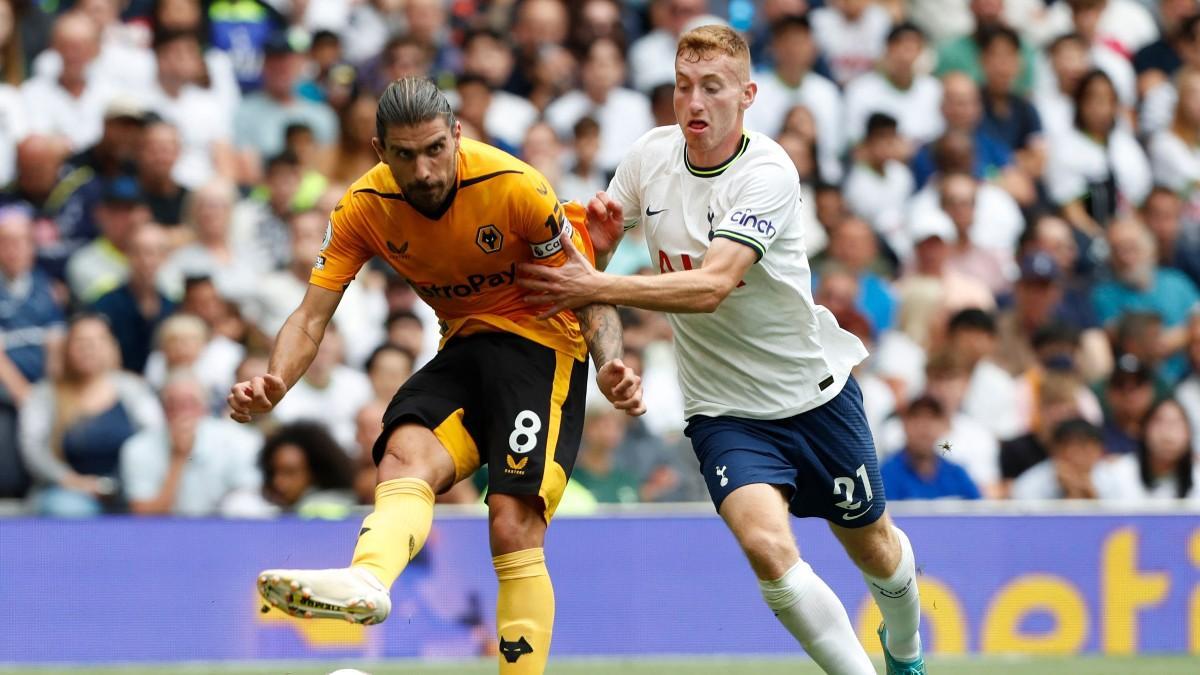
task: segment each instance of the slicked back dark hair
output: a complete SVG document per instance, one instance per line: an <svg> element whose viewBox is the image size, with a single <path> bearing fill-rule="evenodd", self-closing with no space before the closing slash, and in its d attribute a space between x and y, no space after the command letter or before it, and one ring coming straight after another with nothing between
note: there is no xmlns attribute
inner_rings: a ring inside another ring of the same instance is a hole
<svg viewBox="0 0 1200 675"><path fill-rule="evenodd" d="M446 121L449 128L453 129L455 118L449 102L445 96L431 79L421 76L410 76L393 81L379 98L376 115L376 133L382 145L386 136L386 131L389 126L411 126L425 123L440 117Z"/></svg>

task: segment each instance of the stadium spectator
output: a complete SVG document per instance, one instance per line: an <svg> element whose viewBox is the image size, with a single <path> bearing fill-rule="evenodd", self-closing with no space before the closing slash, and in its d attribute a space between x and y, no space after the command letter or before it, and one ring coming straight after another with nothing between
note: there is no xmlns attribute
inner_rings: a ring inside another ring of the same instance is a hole
<svg viewBox="0 0 1200 675"><path fill-rule="evenodd" d="M20 446L25 465L39 487L32 496L34 509L40 514L55 516L87 516L99 514L102 510L119 508L116 478L118 474L120 449L125 440L141 430L162 424L162 410L149 387L138 377L120 370L120 352L104 318L93 314L76 315L69 322L64 343L61 373L53 379L44 379L35 386L19 412Z"/></svg>
<svg viewBox="0 0 1200 675"><path fill-rule="evenodd" d="M865 136L857 149L855 163L848 173L843 190L847 207L857 216L868 222L874 231L890 239L900 237L896 230L903 226L904 207L915 188L913 176L904 160L904 145L898 134L898 124L895 118L885 113L875 112L867 119Z"/></svg>
<svg viewBox="0 0 1200 675"><path fill-rule="evenodd" d="M982 73L981 88L983 113L982 128L1004 143L1009 152L1013 154L1016 167L1032 180L1041 179L1045 163L1045 144L1042 134L1042 122L1037 110L1029 101L1026 94L1018 95L1016 91L1018 72L1033 62L1033 54L1023 51L1018 33L1005 25L986 29L978 34Z"/></svg>
<svg viewBox="0 0 1200 675"><path fill-rule="evenodd" d="M354 416L360 408L374 397L371 381L360 371L345 365L343 358L344 346L341 330L332 322L327 328L320 347L307 372L291 389L287 398L274 408L274 418L285 424L302 421L317 421L327 429L342 447L354 448Z"/></svg>
<svg viewBox="0 0 1200 675"><path fill-rule="evenodd" d="M1139 214L1154 237L1160 266L1174 269L1184 273L1194 284L1200 287L1200 230L1188 224L1189 233L1184 231L1185 224L1181 222L1183 204L1179 195L1170 189L1160 186L1153 189L1143 204Z"/></svg>
<svg viewBox="0 0 1200 675"><path fill-rule="evenodd" d="M935 398L923 396L910 403L903 415L906 442L903 448L881 465L880 472L888 498L893 500L932 499L952 498L973 500L981 498L979 490L965 470L950 460L951 447L943 440L951 429L945 410Z"/></svg>
<svg viewBox="0 0 1200 675"><path fill-rule="evenodd" d="M20 88L32 132L64 137L72 150L79 151L92 145L100 138L105 108L113 95L108 83L100 80L101 71L91 68L100 52L100 33L93 20L81 12L73 11L60 15L55 21L53 33L52 48L59 57L61 65L59 72L51 75L38 75L26 81Z"/></svg>
<svg viewBox="0 0 1200 675"><path fill-rule="evenodd" d="M1012 194L1026 197L1020 201L1032 201L1032 186L1020 181L1021 176L1010 172L1012 161L1011 152L1003 141L993 136L988 128L982 124L982 108L980 92L974 81L965 73L950 73L942 77L942 93L940 107L947 131L958 131L969 135L973 139L974 161L971 172L977 179L994 181L1008 189ZM912 161L914 179L918 188L924 186L936 170L934 162L934 148L932 144L926 144L918 150Z"/></svg>
<svg viewBox="0 0 1200 675"><path fill-rule="evenodd" d="M900 296L905 295L905 288L913 279L931 279L939 282L942 292L941 303L943 310L951 312L971 307L989 310L995 308L995 300L985 285L975 279L957 272L948 264L957 240L956 229L949 216L938 208L910 214L908 233L914 243L912 260L899 283Z"/></svg>
<svg viewBox="0 0 1200 675"><path fill-rule="evenodd" d="M265 178L261 188L235 205L230 225L230 236L235 249L251 252L258 263L259 270L275 270L285 267L291 259L291 242L288 222L295 212L304 210L298 206L303 170L299 159L294 153L286 151L268 160Z"/></svg>
<svg viewBox="0 0 1200 675"><path fill-rule="evenodd" d="M1002 483L1001 496L1008 496L1011 492L1013 481L1029 469L1048 458L1054 430L1063 422L1080 417L1078 398L1079 381L1069 373L1058 371L1048 371L1039 381L1036 409L1026 434L1001 442L999 460Z"/></svg>
<svg viewBox="0 0 1200 675"><path fill-rule="evenodd" d="M74 3L72 10L88 18L98 30L98 52L88 75L104 83L110 91L124 91L140 95L146 92L154 78L154 62L152 53L146 47L144 34L136 27L122 21L122 3L117 0L81 0ZM58 77L64 70L65 55L56 50L46 50L33 59L32 71L37 77Z"/></svg>
<svg viewBox="0 0 1200 675"><path fill-rule="evenodd" d="M193 32L160 31L154 35L154 48L157 65L157 78L147 106L179 132L179 160L168 167L167 175L188 189L195 189L219 176L232 180L236 177L236 160L232 144L232 110L215 88L205 84L206 72L199 35Z"/></svg>
<svg viewBox="0 0 1200 675"><path fill-rule="evenodd" d="M944 128L944 120L939 112L942 90L940 82L931 76L919 73L915 67L925 43L923 34L913 24L899 24L888 33L886 51L880 60L878 70L863 73L846 85L845 97L848 140L856 142L864 137L867 120L872 112L884 112L898 121L900 134L910 143L904 155L908 159L921 144L929 142L940 136Z"/></svg>
<svg viewBox="0 0 1200 675"><path fill-rule="evenodd" d="M262 174L262 158L274 157L284 149L286 126L299 122L311 127L319 145L325 146L336 141L338 129L337 118L328 107L299 97L296 88L303 63L303 56L297 53L285 36L281 34L272 37L265 45L265 55L262 64L262 90L246 96L238 107L233 120L234 142L239 154L239 181L245 183L254 183Z"/></svg>
<svg viewBox="0 0 1200 675"><path fill-rule="evenodd" d="M176 304L165 296L157 285L158 274L167 255L169 239L165 230L156 224L140 225L130 236L128 248L128 273L126 282L101 296L94 303L92 309L106 317L120 348L122 367L135 373L142 374L152 348L155 332L164 319L175 311Z"/></svg>
<svg viewBox="0 0 1200 675"><path fill-rule="evenodd" d="M370 383L374 401L386 405L412 374L414 369L414 355L406 349L391 343L384 343L375 349L367 359L364 368Z"/></svg>
<svg viewBox="0 0 1200 675"><path fill-rule="evenodd" d="M1005 0L970 0L970 10L974 23L974 32L944 40L938 45L936 76L941 77L953 72L964 72L982 87L987 77L987 53L994 35L1006 30L1016 38L1016 33L1005 23ZM1029 93L1033 85L1035 49L1015 38L1011 43L1017 66L1013 71L1009 87L1005 88L1004 92L1023 96Z"/></svg>
<svg viewBox="0 0 1200 675"><path fill-rule="evenodd" d="M1114 371L1105 386L1102 401L1105 406L1105 420L1103 428L1103 442L1105 450L1109 453L1119 455L1135 453L1146 415L1155 402L1155 385L1154 374L1132 354L1123 354L1116 359Z"/></svg>
<svg viewBox="0 0 1200 675"><path fill-rule="evenodd" d="M1108 327L1125 312L1133 310L1145 310L1159 313L1165 328L1157 349L1161 356L1176 354L1186 343L1186 332L1184 324L1193 307L1200 303L1200 291L1181 271L1157 266L1154 237L1141 223L1133 220L1123 220L1112 224L1108 233L1112 279L1096 284L1091 297L1097 319ZM1164 374L1170 379L1181 376L1185 367L1183 357L1176 355L1164 362Z"/></svg>
<svg viewBox="0 0 1200 675"><path fill-rule="evenodd" d="M581 51L593 41L606 38L611 39L623 46L628 45L628 41L622 15L623 11L622 4L616 0L584 0L580 2L574 2L567 4L570 15L567 45L572 50Z"/></svg>
<svg viewBox="0 0 1200 675"><path fill-rule="evenodd" d="M145 370L145 377L148 383L157 390L161 390L172 372L189 371L206 387L206 399L220 401L234 382L235 369L245 356L245 347L222 335L214 334L203 319L191 314L177 312L163 321L155 336L156 350L150 354Z"/></svg>
<svg viewBox="0 0 1200 675"><path fill-rule="evenodd" d="M1188 499L1193 502L1200 501L1200 468L1192 451L1194 434L1183 406L1175 399L1167 398L1159 401L1147 412L1136 453L1118 458L1107 465L1096 485L1099 498L1129 502L1171 499Z"/></svg>
<svg viewBox="0 0 1200 675"><path fill-rule="evenodd" d="M1016 500L1077 499L1097 499L1096 480L1104 455L1104 448L1100 430L1093 425L1081 419L1073 419L1061 423L1054 431L1049 449L1049 457L1023 473L1013 483L1011 497Z"/></svg>
<svg viewBox="0 0 1200 675"><path fill-rule="evenodd" d="M984 496L992 498L999 494L999 444L994 434L963 411L963 404L969 388L971 373L966 359L954 352L943 351L932 354L926 365L926 394L941 404L949 420L950 428L945 438L951 445L954 461L964 468ZM893 443L891 447L900 447L900 443Z"/></svg>
<svg viewBox="0 0 1200 675"><path fill-rule="evenodd" d="M386 342L417 355L415 366L419 366L432 357L428 344L424 321L419 314L409 309L398 309L392 311L388 316L385 323Z"/></svg>
<svg viewBox="0 0 1200 675"><path fill-rule="evenodd" d="M709 9L707 0L652 0L649 7L651 30L631 44L628 54L629 68L634 89L647 94L655 87L665 83L673 83L675 79L674 64L678 39L688 24L704 14Z"/></svg>
<svg viewBox="0 0 1200 675"><path fill-rule="evenodd" d="M844 88L856 78L870 71L882 55L892 27L892 19L883 7L869 0L835 0L826 5L813 10L810 16L816 41L828 62L835 81Z"/></svg>
<svg viewBox="0 0 1200 675"><path fill-rule="evenodd" d="M556 193L560 199L580 201L585 204L598 192L607 189L607 177L598 165L599 155L601 148L601 130L599 125L593 118L585 116L574 124L572 138L574 162L568 171L564 172L556 185Z"/></svg>
<svg viewBox="0 0 1200 675"><path fill-rule="evenodd" d="M18 450L17 411L28 397L32 386L49 372L48 360L60 350L62 342L63 314L49 278L34 266L36 250L29 211L19 206L0 207L0 498L23 496L30 482Z"/></svg>
<svg viewBox="0 0 1200 675"><path fill-rule="evenodd" d="M848 216L831 228L829 243L823 258L840 265L857 279L859 291L854 307L868 319L872 331L877 333L891 329L896 311L896 300L886 277L887 271L880 258L878 240L865 221ZM822 269L824 261L816 261L815 268ZM819 285L815 278L814 284Z"/></svg>
<svg viewBox="0 0 1200 675"><path fill-rule="evenodd" d="M17 146L31 130L26 109L19 88L23 79L23 60L19 52L20 40L16 33L12 7L10 3L0 3L0 186L8 185L14 179Z"/></svg>
<svg viewBox="0 0 1200 675"><path fill-rule="evenodd" d="M119 177L106 182L102 198L96 212L96 219L100 227L100 236L73 252L66 263L66 281L73 297L85 304L91 304L101 296L123 284L129 276L129 263L127 257L130 251L134 235L141 227L149 223L150 216L143 193L136 180L128 177Z"/></svg>
<svg viewBox="0 0 1200 675"><path fill-rule="evenodd" d="M994 315L978 309L965 309L951 316L948 324L947 347L965 360L971 376L963 400L962 411L985 427L999 440L1011 439L1022 431L1017 408L1017 388L1012 376L993 361L997 346L997 327Z"/></svg>
<svg viewBox="0 0 1200 675"><path fill-rule="evenodd" d="M264 497L278 511L297 514L304 517L344 517L348 507L355 502L352 491L353 467L350 458L321 424L314 422L298 422L283 426L266 438L258 458L258 464L261 471Z"/></svg>
<svg viewBox="0 0 1200 675"><path fill-rule="evenodd" d="M35 237L38 244L37 258L39 267L58 280L63 276L65 263L70 254L95 236L95 229L86 205L87 199L84 191L77 188L86 181L78 181L79 185L63 183L68 170L64 162L69 150L61 139L38 135L30 135L17 147L17 165L15 181L0 195L0 203L7 205L17 204L27 207L33 212Z"/></svg>
<svg viewBox="0 0 1200 675"><path fill-rule="evenodd" d="M455 108L456 118L462 126L463 134L472 139L481 141L510 153L515 152L515 146L511 145L503 139L493 137L487 130L487 114L490 107L492 94L490 87L482 77L469 74L465 74L456 79L455 86L458 102Z"/></svg>
<svg viewBox="0 0 1200 675"><path fill-rule="evenodd" d="M379 162L379 158L371 144L371 140L376 133L375 124L376 97L368 93L361 92L340 109L339 138L337 142L329 147L319 162L320 169L333 185L348 186Z"/></svg>
<svg viewBox="0 0 1200 675"><path fill-rule="evenodd" d="M1189 423L1193 433L1193 445L1194 453L1200 458L1200 311L1194 311L1189 319L1188 328L1189 341L1187 351L1190 372L1176 387L1174 394L1179 401L1189 418Z"/></svg>
<svg viewBox="0 0 1200 675"><path fill-rule="evenodd" d="M1091 66L1086 44L1081 36L1075 33L1069 33L1056 37L1043 51L1048 60L1049 72L1042 76L1033 95L1033 100L1048 139L1071 130L1076 115L1075 94Z"/></svg>
<svg viewBox="0 0 1200 675"><path fill-rule="evenodd" d="M574 87L578 78L579 64L575 55L566 48L555 44L543 46L539 51L531 72L530 91L527 97L521 98L505 92L500 92L509 98L508 110L505 114L512 115L507 124L522 124L526 126L549 106L555 100L571 91ZM502 119L501 110L488 114L494 125ZM515 104L521 104L520 109Z"/></svg>
<svg viewBox="0 0 1200 675"><path fill-rule="evenodd" d="M1045 175L1046 186L1052 201L1061 208L1066 219L1077 229L1091 237L1099 236L1113 218L1141 204L1151 188L1150 165L1145 153L1125 126L1119 123L1120 103L1110 78L1103 71L1093 70L1082 77L1074 96L1074 122L1071 128L1050 134L1050 147Z"/></svg>
<svg viewBox="0 0 1200 675"><path fill-rule="evenodd" d="M189 193L188 189L176 182L172 172L181 156L180 132L168 122L158 121L148 124L143 131L137 154L138 180L154 221L169 229L172 240L176 245L183 243L193 234L189 231L178 227L183 221L182 213L184 203Z"/></svg>
<svg viewBox="0 0 1200 675"><path fill-rule="evenodd" d="M354 66L345 61L342 38L330 28L321 28L313 32L309 47L308 62L304 75L304 81L298 86L304 97L314 101L326 103L336 111L342 110L355 94L355 87L358 74Z"/></svg>
<svg viewBox="0 0 1200 675"><path fill-rule="evenodd" d="M1196 0L1166 0L1158 3L1158 17L1161 21L1162 31L1158 39L1136 51L1133 56L1132 62L1138 78L1138 92L1142 96L1174 76L1177 71L1183 64L1180 53L1188 48L1193 39L1190 33L1189 19L1198 15L1200 8Z"/></svg>
<svg viewBox="0 0 1200 675"><path fill-rule="evenodd" d="M221 296L231 300L240 301L252 293L260 275L259 263L249 251L235 249L231 244L229 231L231 216L236 197L236 190L231 183L219 179L189 194L183 208L183 223L195 235L194 241L175 250L164 264L160 277L161 286L169 297L178 298L183 295L185 279L211 276Z"/></svg>
<svg viewBox="0 0 1200 675"><path fill-rule="evenodd" d="M1121 103L1132 107L1137 101L1136 75L1129 61L1131 53L1126 46L1119 45L1109 31L1100 26L1101 14L1116 5L1132 6L1141 13L1140 19L1149 19L1147 13L1133 0L1066 0L1072 11L1072 28L1088 47L1090 60L1095 68L1105 73L1111 81ZM1158 34L1152 20L1148 23L1150 39Z"/></svg>
<svg viewBox="0 0 1200 675"><path fill-rule="evenodd" d="M223 506L243 493L253 493L260 489L261 477L255 460L263 440L258 435L226 419L219 419L211 415L210 391L200 379L190 371L182 370L171 373L162 389L160 398L165 419L165 426L144 429L124 442L120 452L120 471L121 485L131 512L143 515L209 516L223 513Z"/></svg>
<svg viewBox="0 0 1200 675"><path fill-rule="evenodd" d="M232 57L242 44L229 51L213 45L210 39L213 33L210 29L201 0L173 0L169 2L155 2L150 15L150 26L154 36L165 33L191 33L200 39L203 50L203 65L194 84L210 88L219 98L222 109L226 115L231 115L242 96ZM241 64L246 68L254 64Z"/></svg>
<svg viewBox="0 0 1200 675"><path fill-rule="evenodd" d="M245 315L265 335L274 336L290 314L290 308L298 305L308 287L309 277L328 226L327 217L312 210L295 214L290 220L290 261L286 269L261 276L253 294L242 306ZM382 321L386 316L386 304L380 289L371 287L366 283L353 283L344 292L334 321L345 338L346 358L349 363L360 365L374 348L384 340Z"/></svg>
<svg viewBox="0 0 1200 675"><path fill-rule="evenodd" d="M548 180L558 196L562 194L560 190L563 180L566 151L558 135L548 123L539 121L530 126L521 145L521 158L532 166ZM594 192L586 197L590 199Z"/></svg>
<svg viewBox="0 0 1200 675"><path fill-rule="evenodd" d="M589 490L599 503L635 503L639 501L639 483L638 478L620 466L617 454L626 435L627 416L607 405L594 405L589 407L580 449L572 474L572 479Z"/></svg>
<svg viewBox="0 0 1200 675"><path fill-rule="evenodd" d="M818 58L818 52L809 18L803 14L781 17L770 28L773 67L756 73L755 80L759 86L754 103L746 112L746 126L778 139L787 111L800 104L811 112L819 130L816 139L820 158L821 180L837 184L842 178L841 155L844 148L841 93L835 84L813 70Z"/></svg>
<svg viewBox="0 0 1200 675"><path fill-rule="evenodd" d="M142 102L127 96L119 96L112 99L105 108L102 135L95 144L78 152L69 159L68 163L73 171L83 169L92 173L85 174L87 181L99 184L105 180L124 175L136 176L137 171L136 158L143 130L147 122L147 111Z"/></svg>
<svg viewBox="0 0 1200 675"><path fill-rule="evenodd" d="M616 42L607 39L594 42L587 51L581 67L581 89L567 93L549 105L545 111L545 117L561 138L569 138L576 122L586 115L592 115L600 127L600 147L597 158L597 167L605 172L613 170L634 142L653 127L653 117L647 97L641 93L622 87L626 73L624 56Z"/></svg>
<svg viewBox="0 0 1200 675"><path fill-rule="evenodd" d="M980 184L970 174L954 172L941 175L938 186L939 206L954 225L957 239L952 248L947 264L950 269L963 276L972 278L985 285L995 298L1007 296L1012 286L1011 279L1015 265L1012 254L1012 246L998 246L994 243L986 248L976 243L975 239L986 237L985 231L991 228L991 241L996 242L995 221L976 224L976 201L980 192Z"/></svg>

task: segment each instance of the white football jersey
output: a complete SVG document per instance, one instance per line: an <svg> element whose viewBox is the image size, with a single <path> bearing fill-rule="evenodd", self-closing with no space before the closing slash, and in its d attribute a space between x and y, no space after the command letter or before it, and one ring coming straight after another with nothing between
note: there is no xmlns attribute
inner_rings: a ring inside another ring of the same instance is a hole
<svg viewBox="0 0 1200 675"><path fill-rule="evenodd" d="M618 168L607 192L624 206L627 228L642 224L650 254L662 274L701 267L711 241L723 237L753 248L760 256L739 285L712 314L668 314L675 333L677 362L687 415L732 416L756 419L782 419L814 408L837 396L853 367L868 355L858 338L840 328L829 311L813 302L804 240L798 175L786 152L770 138L758 132L745 132L738 154L717 168L696 168L686 160L684 135L677 126L655 128L638 140Z"/></svg>

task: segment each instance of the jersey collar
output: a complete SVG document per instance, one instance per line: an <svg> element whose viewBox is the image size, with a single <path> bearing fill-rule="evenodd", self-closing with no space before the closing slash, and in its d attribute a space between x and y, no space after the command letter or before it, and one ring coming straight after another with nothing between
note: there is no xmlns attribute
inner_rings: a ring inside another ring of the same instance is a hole
<svg viewBox="0 0 1200 675"><path fill-rule="evenodd" d="M686 167L689 173L696 177L705 178L712 178L720 175L745 153L750 140L748 135L743 130L742 140L735 152L725 161L713 167L697 167L691 163L687 156L685 144L683 153Z"/></svg>

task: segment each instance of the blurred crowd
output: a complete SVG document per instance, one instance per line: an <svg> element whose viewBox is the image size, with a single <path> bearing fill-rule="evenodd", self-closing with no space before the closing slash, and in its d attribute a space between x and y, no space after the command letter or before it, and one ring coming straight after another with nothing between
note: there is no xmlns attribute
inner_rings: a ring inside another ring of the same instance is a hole
<svg viewBox="0 0 1200 675"><path fill-rule="evenodd" d="M225 417L224 398L232 382L265 372L271 340L301 297L330 212L349 184L378 161L371 144L376 96L395 77L427 74L447 92L465 134L520 156L550 178L560 198L584 200L603 188L630 144L654 126L673 124L673 60L677 35L701 23L728 22L751 41L758 92L745 126L776 138L795 162L802 186L815 298L867 344L873 355L857 369L889 499L1200 499L1200 70L1200 0L75 0L0 0L0 276L0 495L36 513L71 517L107 513L336 516L373 498L372 448L390 396L437 350L437 320L402 278L376 260L349 287L312 367L272 414L243 427ZM622 309L628 358L643 374L650 413L630 420L593 395L574 478L560 512L588 512L596 503L706 500L687 439L668 323L657 313ZM619 247L609 269L624 274L673 271L669 260L652 260L637 229ZM479 475L439 499L477 503L487 480Z"/></svg>

